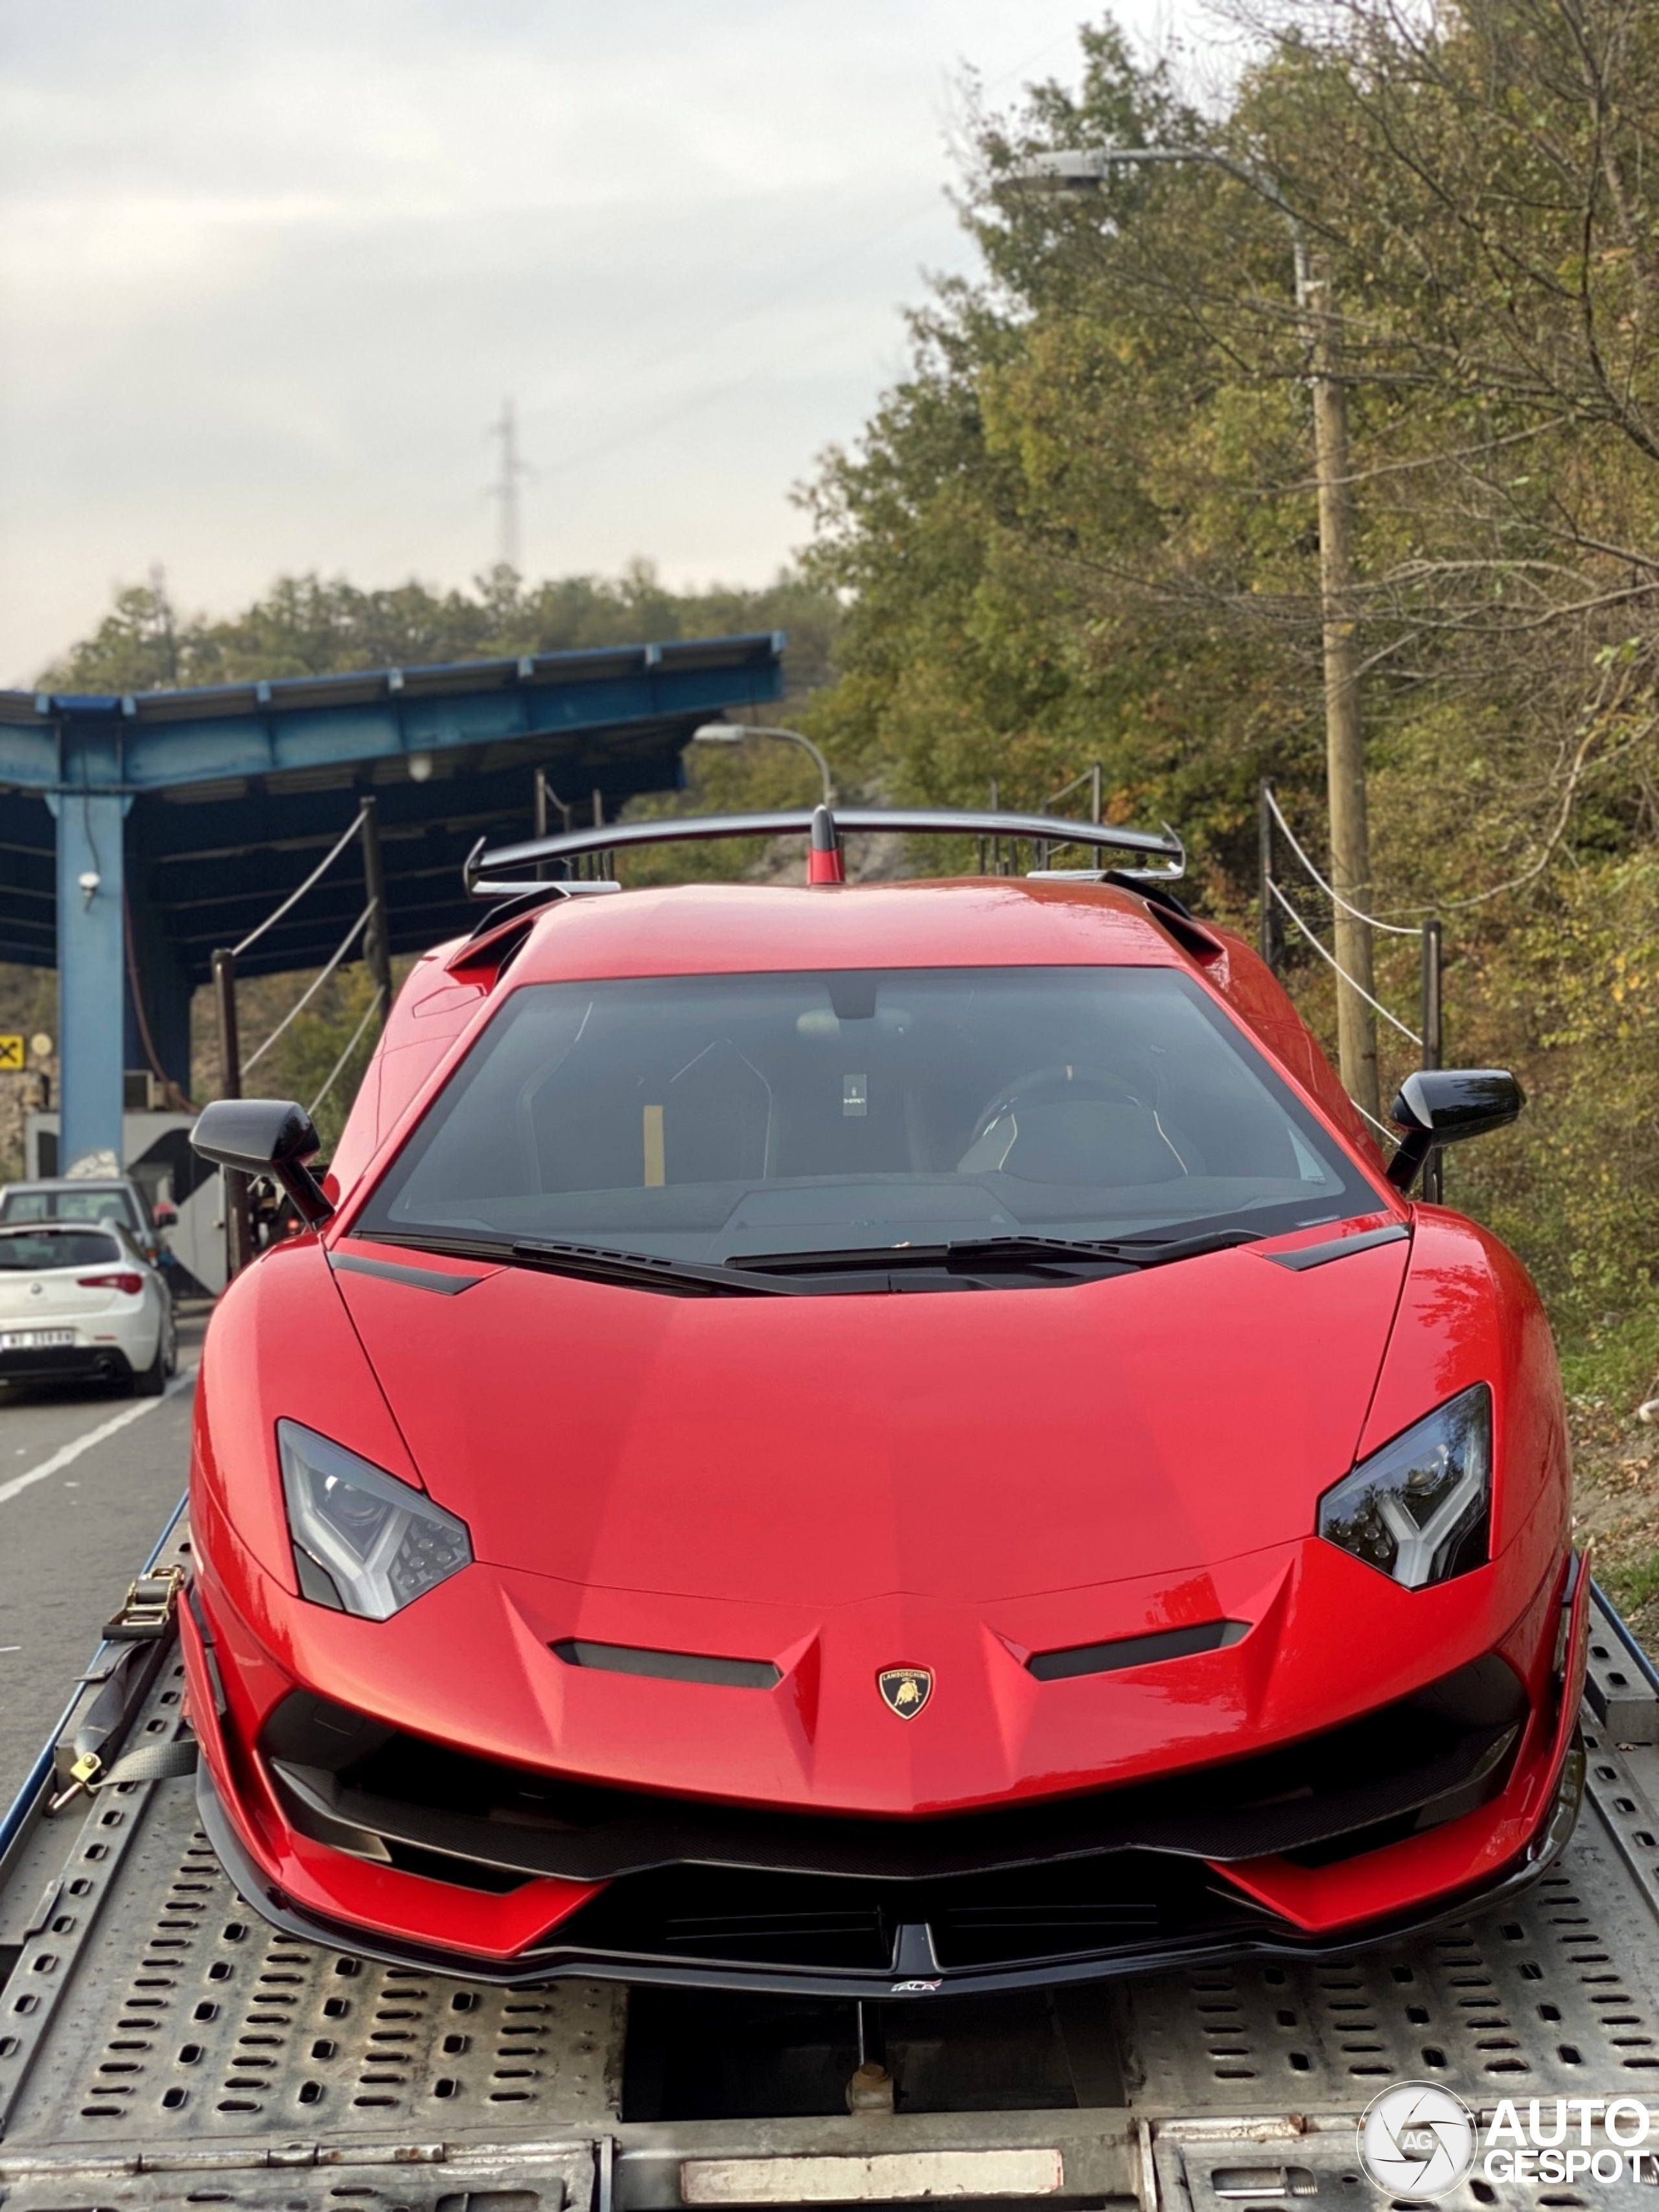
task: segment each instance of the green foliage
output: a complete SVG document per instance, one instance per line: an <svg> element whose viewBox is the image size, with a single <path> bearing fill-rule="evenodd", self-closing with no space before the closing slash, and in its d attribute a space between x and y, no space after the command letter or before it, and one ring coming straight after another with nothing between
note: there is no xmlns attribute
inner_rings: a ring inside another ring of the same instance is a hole
<svg viewBox="0 0 1659 2212"><path fill-rule="evenodd" d="M378 1038L378 1024L368 1015L374 989L367 968L361 964L337 970L305 1012L297 1016L259 1067L260 1083L270 1085L270 1095L316 1103L313 1114L326 1158L332 1152ZM299 996L306 978L289 977L283 983L293 986L288 1003Z"/></svg>
<svg viewBox="0 0 1659 2212"><path fill-rule="evenodd" d="M1188 842L1197 898L1227 920L1249 921L1257 780L1269 775L1317 858L1324 851L1321 574L1306 376L1310 331L1294 295L1284 193L1341 309L1360 585L1354 603L1370 767L1374 908L1401 921L1444 915L1450 1053L1517 1066L1534 1103L1519 1129L1452 1159L1452 1198L1486 1213L1529 1260L1582 1354L1650 1340L1659 1195L1658 867L1651 858L1659 805L1659 210L1648 193L1659 149L1659 11L1590 0L1468 0L1421 12L1384 0L1337 0L1320 10L1270 2L1267 42L1224 113L1191 112L1165 67L1140 68L1110 21L1083 31L1077 87L1036 85L1006 115L973 114L960 204L981 263L912 313L910 366L853 446L828 452L802 498L816 531L805 573L848 602L837 683L812 705L814 732L896 794L944 803L1037 803L1093 759L1103 763L1113 818L1176 821ZM1114 167L1099 192L1042 198L1010 188L1010 171L1036 149L1158 145L1224 156ZM1413 942L1379 941L1381 988L1409 1020L1418 996ZM1329 972L1300 950L1287 973L1316 1024L1332 1034ZM1411 1050L1385 1030L1384 1062L1403 1073Z"/></svg>
<svg viewBox="0 0 1659 2212"><path fill-rule="evenodd" d="M112 610L91 638L74 647L39 680L49 689L123 692L424 665L698 636L783 629L790 633L788 666L792 684L804 689L825 679L840 611L830 595L787 570L769 586L750 590L717 586L684 593L668 590L650 562L640 560L615 580L581 575L527 585L503 567L479 579L471 592L437 592L416 581L374 591L313 574L278 579L264 599L234 617L178 619L158 586L129 586L117 592Z"/></svg>
<svg viewBox="0 0 1659 2212"><path fill-rule="evenodd" d="M1600 1578L1620 1611L1627 1620L1635 1620L1638 1629L1646 1629L1644 1639L1650 1648L1654 1640L1651 1628L1639 1619L1659 1596L1659 1551L1631 1559L1613 1560L1601 1571Z"/></svg>

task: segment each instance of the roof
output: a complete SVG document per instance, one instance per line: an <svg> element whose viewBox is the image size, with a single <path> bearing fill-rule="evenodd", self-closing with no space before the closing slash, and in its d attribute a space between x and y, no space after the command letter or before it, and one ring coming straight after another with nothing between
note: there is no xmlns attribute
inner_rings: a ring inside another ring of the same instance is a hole
<svg viewBox="0 0 1659 2212"><path fill-rule="evenodd" d="M670 678L678 695L686 678L777 668L787 641L782 632L755 634L126 695L0 691L0 785L141 791L233 776L306 770L337 761L522 738L535 732L649 718L653 705L641 684ZM103 741L87 775L64 776L58 742L66 727L97 744L88 725L99 726ZM572 685L582 687L582 711L573 711ZM729 693L719 684L708 696L711 706Z"/></svg>
<svg viewBox="0 0 1659 2212"><path fill-rule="evenodd" d="M1109 884L1033 881L1021 878L974 878L810 887L697 884L553 902L509 971L512 983L624 975L876 967L1103 964L1185 968L1190 964L1136 894Z"/></svg>

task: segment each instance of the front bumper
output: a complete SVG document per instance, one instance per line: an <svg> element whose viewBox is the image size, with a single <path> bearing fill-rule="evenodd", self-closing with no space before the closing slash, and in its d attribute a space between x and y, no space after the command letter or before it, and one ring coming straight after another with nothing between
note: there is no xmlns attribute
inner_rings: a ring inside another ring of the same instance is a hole
<svg viewBox="0 0 1659 2212"><path fill-rule="evenodd" d="M1559 1854L1573 1828L1584 1775L1575 1734L1587 1628L1589 1579L1577 1571L1544 1619L1554 1651L1519 1746L1495 1794L1424 1832L1359 1834L1352 1850L1241 1858L1236 1847L1206 1860L1133 1835L1033 1861L826 1875L763 1850L710 1864L688 1832L685 1857L604 1882L576 1870L484 1883L441 1850L392 1859L379 1835L343 1824L301 1825L270 1764L220 1723L228 1705L205 1621L192 1611L184 1631L193 1713L206 1753L199 1784L204 1825L238 1888L255 1911L291 1932L397 1964L520 1986L573 1976L848 1997L884 1997L1054 1985L1238 1956L1334 1956L1462 1914L1524 1887ZM902 1823L915 1836L935 1825Z"/></svg>
<svg viewBox="0 0 1659 2212"><path fill-rule="evenodd" d="M568 1978L872 2001L942 1995L975 1995L1091 1982L1246 1957L1286 1960L1340 1957L1494 1907L1527 1889L1561 1856L1576 1826L1583 1793L1586 1754L1574 1730L1538 1832L1515 1863L1494 1881L1329 1938L1302 1936L1282 1922L1250 1930L1240 1926L1196 1940L1122 1944L1091 1954L987 1966L945 1967L933 1954L926 1929L902 1924L885 1966L827 1972L678 1957L561 1941L537 1946L510 1960L488 1958L384 1936L305 1909L265 1875L243 1845L205 1760L198 1768L198 1804L204 1830L237 1892L252 1910L289 1936L418 1972L456 1975L506 1987L532 1987Z"/></svg>

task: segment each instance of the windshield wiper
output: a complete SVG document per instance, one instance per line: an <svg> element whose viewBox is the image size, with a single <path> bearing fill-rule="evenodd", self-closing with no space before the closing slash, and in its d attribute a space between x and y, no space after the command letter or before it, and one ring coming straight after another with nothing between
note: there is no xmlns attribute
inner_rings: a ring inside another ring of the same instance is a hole
<svg viewBox="0 0 1659 2212"><path fill-rule="evenodd" d="M482 1237L434 1231L396 1235L382 1232L362 1232L367 1240L453 1256L527 1268L678 1296L802 1295L795 1285L762 1279L745 1280L722 1266L693 1262L636 1252L623 1252L550 1241Z"/></svg>
<svg viewBox="0 0 1659 2212"><path fill-rule="evenodd" d="M1107 1241L1079 1240L1018 1234L931 1244L913 1244L736 1255L726 1261L727 1269L777 1274L933 1267L961 1273L1051 1269L1073 1271L1098 1264L1141 1269L1261 1241L1261 1231L1232 1228L1191 1237Z"/></svg>
<svg viewBox="0 0 1659 2212"><path fill-rule="evenodd" d="M1105 1242L1018 1235L944 1243L740 1255L713 1264L547 1240L500 1238L437 1231L361 1231L365 1240L503 1266L514 1266L678 1296L811 1295L809 1283L787 1278L848 1276L931 1267L957 1277L1020 1273L1058 1279L1101 1267L1140 1269L1261 1240L1254 1230L1232 1229L1188 1237Z"/></svg>

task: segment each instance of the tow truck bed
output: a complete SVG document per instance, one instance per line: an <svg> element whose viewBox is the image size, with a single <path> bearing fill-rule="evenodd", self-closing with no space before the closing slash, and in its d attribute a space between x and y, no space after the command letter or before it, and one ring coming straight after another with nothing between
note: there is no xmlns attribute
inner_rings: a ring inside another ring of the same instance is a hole
<svg viewBox="0 0 1659 2212"><path fill-rule="evenodd" d="M187 1778L119 1783L47 1815L56 1783L43 1760L0 1833L0 2206L9 2212L219 2205L260 2212L543 2212L710 2204L951 2202L1212 2212L1281 2205L1387 2204L1358 2171L1353 2120L1376 2091L1402 2079L1445 2082L1480 2109L1505 2099L1629 2096L1659 2108L1659 1681L1599 1595L1587 1702L1588 1802L1567 1855L1525 1895L1478 1917L1330 1964L1218 1966L1027 1999L912 2001L860 2021L854 2007L644 1992L594 1983L511 1991L360 1961L287 1936L248 1913L216 1867ZM1469 2180L1439 2202L1451 2207L1659 2204L1642 2161L1620 2182L1554 2188ZM121 1718L127 1748L179 1735L182 1672L170 1631L143 1654L149 1679ZM899 2085L899 2109L847 2114L843 2092L861 2057L879 2055ZM69 1745L100 1695L123 1646L102 1645L59 1741ZM188 1535L175 1525L157 1559L188 1563Z"/></svg>

